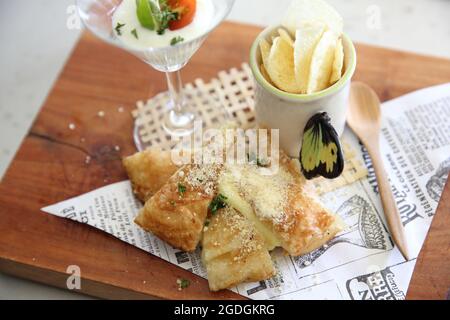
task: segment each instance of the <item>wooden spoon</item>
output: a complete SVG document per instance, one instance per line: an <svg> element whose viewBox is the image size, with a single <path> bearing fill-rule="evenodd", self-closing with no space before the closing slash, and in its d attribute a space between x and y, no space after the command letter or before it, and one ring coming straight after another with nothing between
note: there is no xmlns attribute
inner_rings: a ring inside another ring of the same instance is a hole
<svg viewBox="0 0 450 320"><path fill-rule="evenodd" d="M350 127L364 144L371 158L378 183L378 187L385 215L389 229L395 243L406 260L409 260L403 225L399 214L383 164L380 154L379 141L381 126L381 116L380 103L376 94L370 87L363 83L357 82L353 82L351 88L349 113L347 118L347 122Z"/></svg>

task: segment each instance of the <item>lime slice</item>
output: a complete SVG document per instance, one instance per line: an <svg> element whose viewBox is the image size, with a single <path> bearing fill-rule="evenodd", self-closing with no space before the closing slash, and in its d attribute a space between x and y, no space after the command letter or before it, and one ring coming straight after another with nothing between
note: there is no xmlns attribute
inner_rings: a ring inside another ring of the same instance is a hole
<svg viewBox="0 0 450 320"><path fill-rule="evenodd" d="M159 24L156 18L155 14L157 10L159 10L156 5L149 0L136 0L137 10L137 16L140 23L143 27L152 30L158 29Z"/></svg>

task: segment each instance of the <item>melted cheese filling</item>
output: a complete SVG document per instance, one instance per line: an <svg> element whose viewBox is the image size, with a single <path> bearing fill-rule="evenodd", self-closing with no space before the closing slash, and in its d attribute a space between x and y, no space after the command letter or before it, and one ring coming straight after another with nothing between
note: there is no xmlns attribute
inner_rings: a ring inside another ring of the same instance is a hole
<svg viewBox="0 0 450 320"><path fill-rule="evenodd" d="M267 250L271 250L278 246L281 246L281 240L277 233L273 230L273 226L282 224L284 220L284 209L286 202L287 192L289 183L292 182L292 176L287 172L281 169L276 175L268 176L261 175L258 171L258 167L251 165L243 165L239 166L228 166L222 175L219 181L219 192L227 198L226 202L232 207L240 212L250 221L254 224L256 228L263 237L265 241Z"/></svg>

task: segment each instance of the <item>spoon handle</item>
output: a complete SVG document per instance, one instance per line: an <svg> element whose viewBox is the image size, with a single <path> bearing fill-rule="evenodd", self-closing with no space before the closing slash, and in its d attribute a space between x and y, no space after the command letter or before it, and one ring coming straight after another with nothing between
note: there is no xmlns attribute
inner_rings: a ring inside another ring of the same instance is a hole
<svg viewBox="0 0 450 320"><path fill-rule="evenodd" d="M391 188L387 175L385 171L379 149L379 144L377 140L377 143L369 144L368 152L372 159L373 165L377 179L379 191L383 207L384 212L391 235L400 252L406 260L409 260L407 246L404 229L401 219Z"/></svg>

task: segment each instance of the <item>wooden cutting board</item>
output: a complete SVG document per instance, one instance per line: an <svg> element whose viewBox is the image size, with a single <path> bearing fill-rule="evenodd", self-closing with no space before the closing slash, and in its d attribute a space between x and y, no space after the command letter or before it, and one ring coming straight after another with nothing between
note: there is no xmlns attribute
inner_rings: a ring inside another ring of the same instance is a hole
<svg viewBox="0 0 450 320"><path fill-rule="evenodd" d="M234 299L243 298L229 291L211 294L205 280L90 227L41 212L40 208L127 178L121 166L121 157L136 152L132 138L133 122L130 113L136 101L150 97L166 89L164 75L153 70L142 62L125 52L108 45L85 32L74 50L4 177L0 185L0 271L66 289L67 268L70 264L81 267L82 293L105 298ZM421 88L450 81L450 61L362 45L357 45L359 63L355 78L372 86L384 101ZM450 187L448 182L437 213L418 261L407 297L412 299L423 298L445 299L450 285ZM199 77L207 80L215 76L218 71L236 67L248 59L250 45L261 29L257 27L224 22L208 39L183 72L184 79L187 83ZM187 290L177 291L177 278L190 279L192 284ZM89 164L84 163L87 156L93 158ZM121 105L127 112L118 112ZM104 117L97 116L100 111L105 113Z"/></svg>

